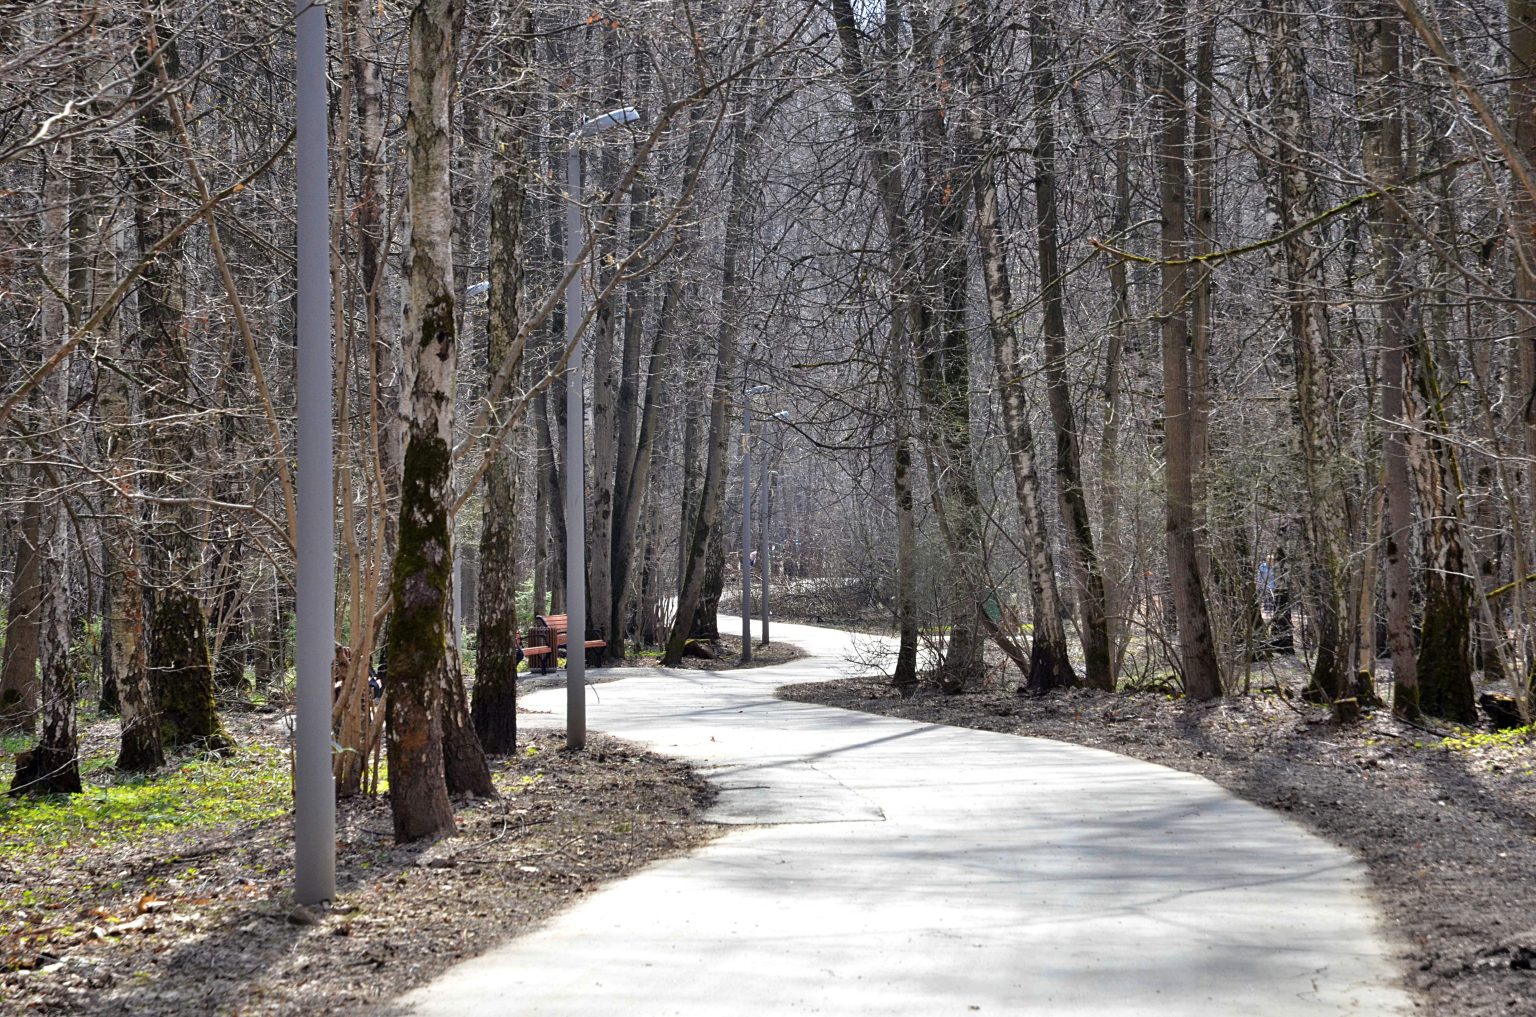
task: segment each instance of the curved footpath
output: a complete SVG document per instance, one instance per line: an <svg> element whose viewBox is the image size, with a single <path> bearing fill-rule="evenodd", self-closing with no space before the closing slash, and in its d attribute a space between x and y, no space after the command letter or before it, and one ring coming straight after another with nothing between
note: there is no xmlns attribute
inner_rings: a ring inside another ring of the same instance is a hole
<svg viewBox="0 0 1536 1017"><path fill-rule="evenodd" d="M595 892L545 926L456 967L398 1002L412 1014L607 1017L774 1015L1050 1015L1054 1017L1237 1017L1411 1013L1355 860L1281 817L1236 799L1204 779L1105 752L1051 741L931 725L775 700L774 687L848 674L855 638L866 655L879 647L837 631L775 623L773 634L813 654L783 666L720 673L647 669L588 690L589 726L700 764L722 793L709 818L741 827L685 857L668 860ZM563 690L526 696L524 724L561 726Z"/></svg>

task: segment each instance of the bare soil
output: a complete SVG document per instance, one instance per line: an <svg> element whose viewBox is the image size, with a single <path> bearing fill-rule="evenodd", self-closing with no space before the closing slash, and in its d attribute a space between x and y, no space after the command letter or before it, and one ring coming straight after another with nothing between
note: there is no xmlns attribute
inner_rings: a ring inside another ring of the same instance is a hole
<svg viewBox="0 0 1536 1017"><path fill-rule="evenodd" d="M0 872L5 935L0 936L0 1013L196 1017L214 1015L379 1014L393 998L463 959L529 929L600 884L711 839L716 829L698 819L714 793L687 766L597 733L582 752L565 752L562 732L528 732L518 756L494 761L499 797L457 802L458 835L425 847L395 847L388 802L382 797L343 800L338 813L338 900L329 908L296 908L291 898L292 820L206 828ZM27 887L75 887L65 902L31 910L21 904ZM252 714L227 717L242 743L278 735Z"/></svg>
<svg viewBox="0 0 1536 1017"><path fill-rule="evenodd" d="M1299 672L1280 669L1270 690L1202 705L1155 693L1095 693L1074 689L1034 699L1003 688L948 697L926 687L903 700L882 677L786 687L782 698L917 720L1063 741L1104 749L1206 777L1250 801L1284 813L1363 859L1411 987L1426 1012L1442 1017L1536 1016L1536 743L1529 734L1443 738L1452 732L1400 723L1385 710L1371 711L1357 724L1341 727L1322 709L1298 700Z"/></svg>

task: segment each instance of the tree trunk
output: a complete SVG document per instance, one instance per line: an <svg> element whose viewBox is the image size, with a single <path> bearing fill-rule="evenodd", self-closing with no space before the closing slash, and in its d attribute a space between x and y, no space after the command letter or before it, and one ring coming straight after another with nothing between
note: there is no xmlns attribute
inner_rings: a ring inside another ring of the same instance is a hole
<svg viewBox="0 0 1536 1017"><path fill-rule="evenodd" d="M982 109L972 109L967 119L971 143L979 160L975 176L976 229L980 245L999 398L1023 534L1034 613L1030 658L1024 688L1037 693L1078 684L1070 658L1056 578L1056 568L1043 506L1017 340L1004 232L1000 217L993 156L989 148L997 142L984 136L981 124L990 119ZM1050 211L1041 210L1040 256L1049 334L1051 308L1055 311L1054 323L1064 329L1059 291L1056 287L1055 214L1051 183L1045 183L1043 165L1037 177L1038 201L1050 203ZM978 20L971 21L972 54L985 52L985 35ZM987 86L972 58L973 91L982 95ZM1040 146L1048 146L1049 130L1043 126Z"/></svg>
<svg viewBox="0 0 1536 1017"><path fill-rule="evenodd" d="M448 640L448 665L444 668L443 713L443 763L446 788L450 794L464 794L482 797L493 797L496 793L486 753L476 731L463 676L456 641Z"/></svg>
<svg viewBox="0 0 1536 1017"><path fill-rule="evenodd" d="M682 230L671 262L676 266L666 285L654 331L649 360L648 381L633 446L621 444L621 449L630 449L627 460L621 460L618 488L621 500L613 536L614 583L621 596L628 583L633 546L646 493L652 479L661 404L667 387L659 380L667 376L685 288L685 268L697 239L697 229ZM695 193L710 135L710 121L695 107L691 123L678 204L686 209ZM691 533L690 492L687 480L694 459L691 445L685 451L684 515L679 544L685 546ZM631 231L638 238L648 228L649 216L643 181L637 180L632 195L636 216L644 225ZM631 329L626 322L625 384L632 383L629 361L629 338L633 332L638 338L639 328ZM621 387L621 410L629 404ZM612 622L622 630L622 619L616 614ZM687 418L691 426L694 419L691 409ZM638 309L632 306L631 315L638 315ZM686 569L679 567L680 577Z"/></svg>
<svg viewBox="0 0 1536 1017"><path fill-rule="evenodd" d="M1209 265L1198 261L1192 268L1189 317L1190 410L1189 439L1197 556L1202 575L1210 582L1212 578L1213 525L1207 496L1210 453L1211 397L1211 349L1213 322L1213 272ZM1197 258L1214 250L1214 200L1215 168L1214 125L1214 57L1217 17L1199 17L1194 74L1194 114L1190 129L1190 229L1188 253ZM1240 571L1246 584L1249 563L1243 562Z"/></svg>
<svg viewBox="0 0 1536 1017"><path fill-rule="evenodd" d="M111 368L97 372L97 400L102 423L103 475L108 478L103 501L104 560L111 563L106 575L111 615L105 654L111 658L116 683L121 733L117 769L129 772L151 772L164 764L163 742L151 690L146 629L143 566L138 533L137 481L132 465L136 460L136 429L129 406L127 383L121 371ZM101 352L108 362L120 361L120 344L113 334L103 343Z"/></svg>
<svg viewBox="0 0 1536 1017"><path fill-rule="evenodd" d="M1421 713L1413 624L1411 563L1412 511L1405 414L1405 356L1409 339L1406 223L1395 199L1373 201L1370 224L1377 260L1380 291L1379 360L1386 507L1385 568L1388 636L1394 669L1394 714L1415 720ZM1397 10L1381 0L1372 0L1360 17L1349 22L1355 50L1363 166L1374 187L1399 185L1404 177L1402 158L1403 124L1402 98L1396 83L1400 67L1400 25Z"/></svg>
<svg viewBox="0 0 1536 1017"><path fill-rule="evenodd" d="M893 481L897 528L897 624L899 636L898 651L892 674L893 685L905 695L911 695L917 687L917 654L919 631L916 588L917 554L911 472L912 462L910 425L906 395L906 371L911 356L902 332L893 344L893 381L895 413L893 423ZM904 322L901 315L892 315L893 328L903 330Z"/></svg>
<svg viewBox="0 0 1536 1017"><path fill-rule="evenodd" d="M150 571L158 588L149 633L149 670L164 743L169 748L188 746L221 751L234 745L217 715L206 618L195 590L201 570L202 551L197 513L191 505L199 492L184 476L186 462L196 446L186 415L192 391L187 343L183 240L164 241L178 225L183 212L164 197L179 190L172 171L178 144L174 121L166 104L181 100L174 94L156 100L160 70L174 83L180 74L177 42L170 27L157 25L152 16L136 52L141 71L134 85L143 103L138 119L143 153L130 167L139 250L148 263L140 276L139 307L141 362L147 376L143 407L149 422L150 493L175 500L174 508L161 507L151 531Z"/></svg>
<svg viewBox="0 0 1536 1017"><path fill-rule="evenodd" d="M82 789L76 723L76 688L69 657L71 625L68 579L69 524L64 491L55 489L42 496L35 549L38 587L37 637L41 679L41 728L39 741L25 760L19 758L10 792L38 794L80 793ZM66 171L73 146L68 139L51 144L44 152L42 193L44 235L61 238L67 232L71 190ZM41 407L51 427L68 438L69 398L67 365L49 377L42 391ZM67 333L66 297L54 293L43 299L38 323L48 347L59 344ZM57 243L49 248L42 265L43 275L66 285L68 247Z"/></svg>
<svg viewBox="0 0 1536 1017"><path fill-rule="evenodd" d="M1185 216L1186 128L1185 93L1186 59L1186 0L1165 0L1159 28L1160 63L1154 97L1159 118L1157 151L1162 215L1161 317L1166 471L1166 547L1186 697L1207 701L1223 694L1197 549L1193 472L1191 384L1188 358L1189 326L1185 298L1190 283L1187 265L1175 263L1188 253Z"/></svg>
<svg viewBox="0 0 1536 1017"><path fill-rule="evenodd" d="M1082 477L1080 443L1068 383L1064 281L1060 264L1054 102L1054 25L1035 12L1030 21L1030 43L1037 121L1035 186L1039 272L1043 318L1042 324L1048 399L1055 435L1056 477L1064 527L1078 585L1076 600L1081 613L1086 686L1112 692L1115 682L1111 659L1103 573L1095 547ZM1042 600L1042 610L1048 614L1057 610ZM1041 619L1036 618L1036 639L1040 636ZM1060 629L1060 621L1047 623Z"/></svg>
<svg viewBox="0 0 1536 1017"><path fill-rule="evenodd" d="M1330 371L1322 345L1324 307L1317 294L1321 241L1316 227L1298 232L1301 223L1321 210L1307 170L1307 153L1313 137L1301 34L1301 13L1293 0L1270 2L1265 15L1270 41L1268 79L1273 85L1271 128L1274 148L1267 163L1271 214L1277 232L1284 235L1275 269L1283 281L1295 379L1302 471L1305 488L1304 531L1311 575L1317 590L1315 617L1318 645L1309 688L1314 697L1329 702L1356 695L1350 671L1350 565L1346 541L1355 524L1346 498L1347 472L1340 448L1335 402L1330 391Z"/></svg>
<svg viewBox="0 0 1536 1017"><path fill-rule="evenodd" d="M418 0L411 12L406 140L410 204L409 297L404 343L403 411L406 446L398 541L392 577L393 614L388 635L387 743L391 807L396 840L406 842L450 834L456 829L444 772L443 716L449 669L458 663L450 642L452 599L452 416L457 350L455 329L450 172L450 115L458 31L463 16L463 0Z"/></svg>
<svg viewBox="0 0 1536 1017"><path fill-rule="evenodd" d="M562 496L563 484L561 465L557 453L557 443L563 446L564 380L562 374L548 389L537 396L535 406L538 474L547 525L545 571L548 587L550 613L562 613L565 608L564 553L566 535ZM563 316L552 319L552 327L559 332L563 327Z"/></svg>
<svg viewBox="0 0 1536 1017"><path fill-rule="evenodd" d="M1514 275L1516 340L1524 390L1523 415L1528 496L1536 506L1536 195L1523 185L1512 187L1514 212L1511 228L1515 240ZM1529 163L1536 164L1536 87L1536 0L1508 0L1509 108L1515 146ZM1527 541L1529 535L1516 535L1516 540Z"/></svg>
<svg viewBox="0 0 1536 1017"><path fill-rule="evenodd" d="M622 347L614 409L615 415L616 448L611 535L606 549L612 594L606 612L599 619L608 645L601 651L606 661L622 660L626 651L627 619L632 613L630 590L631 563L636 550L636 527L639 505L647 487L635 484L634 474L639 456L650 454L640 449L640 408L641 342L644 330L645 280L630 280L625 289ZM639 176L631 187L629 233L631 250L650 233L650 191ZM651 371L657 363L652 357Z"/></svg>
<svg viewBox="0 0 1536 1017"><path fill-rule="evenodd" d="M721 315L717 338L716 367L711 396L707 458L692 529L681 571L677 613L662 663L675 667L681 660L684 645L692 635L697 614L711 599L717 605L723 583L723 551L721 533L727 463L730 394L737 363L737 334L743 310L743 281L740 266L755 198L746 180L753 138L746 124L736 123L729 177L729 203L726 217L720 303ZM720 567L715 567L712 546L718 547ZM709 611L710 628L714 628L714 611Z"/></svg>
<svg viewBox="0 0 1536 1017"><path fill-rule="evenodd" d="M509 26L515 33L498 62L497 77L504 83L498 117L496 172L491 186L490 277L487 375L492 380L523 352L516 345L519 317L525 303L522 234L527 187L532 168L527 152L527 119L532 97L527 87L533 34L531 9L519 2L509 16ZM477 670L472 713L474 728L486 753L501 755L516 752L517 593L515 547L516 487L514 450L504 445L491 451L492 461L487 471L480 550Z"/></svg>
<svg viewBox="0 0 1536 1017"><path fill-rule="evenodd" d="M37 678L41 560L39 556L42 509L41 501L30 497L22 506L20 519L16 528L16 545L10 597L7 605L3 665L0 675L0 731L30 731L36 727L39 707L39 687Z"/></svg>
<svg viewBox="0 0 1536 1017"><path fill-rule="evenodd" d="M1472 677L1473 592L1460 516L1464 496L1454 450L1446 440L1449 424L1437 367L1424 343L1415 339L1413 371L1416 389L1423 405L1421 426L1413 430L1410 451L1418 479L1417 487L1424 506L1423 545L1425 567L1422 622L1418 659L1421 710L1430 715L1473 726L1479 719Z"/></svg>
<svg viewBox="0 0 1536 1017"><path fill-rule="evenodd" d="M917 327L913 329L920 398L923 402L928 444L938 478L932 489L948 556L948 573L953 585L948 643L937 676L940 690L953 695L974 686L984 675L984 605L991 594L987 586L979 491L977 487L970 421L969 336L966 319L969 273L966 213L969 183L962 168L944 156L949 144L942 104L949 85L948 71L932 49L932 34L923 26L914 31L914 61L924 79L917 143L925 186L920 201L922 232L911 266L920 273L916 286ZM888 8L888 18L901 12Z"/></svg>
<svg viewBox="0 0 1536 1017"><path fill-rule="evenodd" d="M1101 570L1105 577L1105 603L1112 658L1111 673L1117 675L1129 642L1131 598L1127 589L1128 569L1122 541L1126 528L1122 513L1122 476L1120 446L1123 424L1122 364L1130 335L1132 314L1130 279L1125 261L1113 258L1108 272L1113 303L1104 359L1103 426L1100 449L1102 511ZM1124 241L1131 228L1132 204L1130 162L1134 123L1137 113L1136 71L1134 57L1128 52L1120 57L1120 139L1115 146L1115 197L1114 236Z"/></svg>
<svg viewBox="0 0 1536 1017"><path fill-rule="evenodd" d="M69 658L70 617L67 584L68 524L62 494L53 494L43 512L43 543L38 549L40 560L39 576L42 589L39 607L39 654L41 659L42 717L40 740L30 752L19 755L10 794L69 794L82 792L76 724L76 688ZM59 372L50 380L62 383L66 372Z"/></svg>
<svg viewBox="0 0 1536 1017"><path fill-rule="evenodd" d="M714 642L720 639L718 620L719 603L723 595L725 574L724 527L717 527L709 539L702 567L702 584L697 606L690 627L690 638Z"/></svg>

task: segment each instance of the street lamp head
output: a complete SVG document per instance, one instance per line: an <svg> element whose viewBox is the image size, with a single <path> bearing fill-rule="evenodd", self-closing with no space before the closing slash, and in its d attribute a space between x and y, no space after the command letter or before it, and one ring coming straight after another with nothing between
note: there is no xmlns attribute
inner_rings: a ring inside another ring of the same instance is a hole
<svg viewBox="0 0 1536 1017"><path fill-rule="evenodd" d="M745 393L750 396L761 395L773 391L773 386L766 384L759 384L748 388Z"/></svg>
<svg viewBox="0 0 1536 1017"><path fill-rule="evenodd" d="M786 422L789 421L791 416L789 411L785 409L772 414L772 418L777 420Z"/></svg>
<svg viewBox="0 0 1536 1017"><path fill-rule="evenodd" d="M641 119L641 114L634 107L624 107L606 112L583 123L574 134L578 137L589 137L618 126L622 126L637 122Z"/></svg>
<svg viewBox="0 0 1536 1017"><path fill-rule="evenodd" d="M465 293L466 297L472 298L488 292L490 285L490 281L481 281L466 288Z"/></svg>

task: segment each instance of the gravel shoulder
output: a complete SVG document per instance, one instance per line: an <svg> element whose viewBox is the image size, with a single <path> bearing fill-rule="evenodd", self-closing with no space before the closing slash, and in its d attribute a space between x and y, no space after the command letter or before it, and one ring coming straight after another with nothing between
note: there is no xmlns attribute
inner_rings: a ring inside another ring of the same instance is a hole
<svg viewBox="0 0 1536 1017"><path fill-rule="evenodd" d="M1104 749L1206 777L1250 802L1281 811L1364 860L1389 934L1401 946L1408 983L1429 1013L1449 1017L1536 1014L1536 787L1536 746L1528 733L1498 735L1444 732L1402 724L1384 710L1369 712L1359 724L1341 728L1325 710L1302 703L1279 681L1271 691L1199 706L1154 693L1103 694L1074 689L1034 699L1001 689L947 697L925 688L903 700L883 678L858 678L782 688L780 698L927 722L1052 739Z"/></svg>

